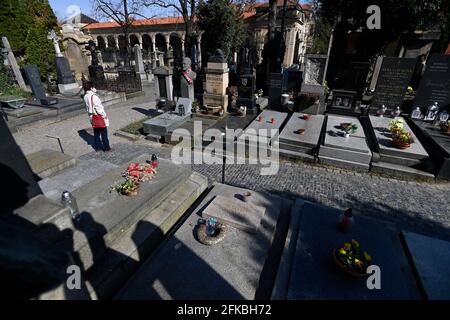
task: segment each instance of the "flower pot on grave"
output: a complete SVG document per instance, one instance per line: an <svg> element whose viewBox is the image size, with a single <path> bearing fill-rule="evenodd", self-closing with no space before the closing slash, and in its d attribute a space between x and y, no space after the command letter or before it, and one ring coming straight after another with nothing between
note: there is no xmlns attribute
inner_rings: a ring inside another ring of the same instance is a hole
<svg viewBox="0 0 450 320"><path fill-rule="evenodd" d="M347 266L339 260L338 255L338 249L337 249L333 251L333 256L336 267L341 271L346 274L356 278L364 278L368 276L368 274L364 272L360 272L354 269Z"/></svg>
<svg viewBox="0 0 450 320"><path fill-rule="evenodd" d="M395 139L394 137L393 142L394 147L395 147L399 149L406 149L410 147L411 145L411 143L409 142L406 143L398 139Z"/></svg>

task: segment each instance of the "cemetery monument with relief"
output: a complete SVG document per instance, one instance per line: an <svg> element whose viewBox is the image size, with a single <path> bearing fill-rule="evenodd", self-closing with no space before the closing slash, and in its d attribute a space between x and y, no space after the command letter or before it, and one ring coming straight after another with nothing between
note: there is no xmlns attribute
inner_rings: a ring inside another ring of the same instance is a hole
<svg viewBox="0 0 450 320"><path fill-rule="evenodd" d="M227 89L229 82L228 65L222 49L217 49L212 57L209 58L205 71L206 75L206 91L203 96L203 105L209 113L215 114L220 112L222 110L224 114L227 112L228 106L228 100Z"/></svg>

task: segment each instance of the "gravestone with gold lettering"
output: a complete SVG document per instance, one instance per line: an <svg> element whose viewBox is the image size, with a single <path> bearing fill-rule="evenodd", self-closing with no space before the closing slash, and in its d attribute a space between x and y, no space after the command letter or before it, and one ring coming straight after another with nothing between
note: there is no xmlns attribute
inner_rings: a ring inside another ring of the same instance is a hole
<svg viewBox="0 0 450 320"><path fill-rule="evenodd" d="M205 71L206 75L206 92L203 96L203 106L213 113L219 112L222 108L225 113L227 111L228 103L228 95L225 93L229 83L228 65L221 49L217 49L215 55L208 60L207 67Z"/></svg>

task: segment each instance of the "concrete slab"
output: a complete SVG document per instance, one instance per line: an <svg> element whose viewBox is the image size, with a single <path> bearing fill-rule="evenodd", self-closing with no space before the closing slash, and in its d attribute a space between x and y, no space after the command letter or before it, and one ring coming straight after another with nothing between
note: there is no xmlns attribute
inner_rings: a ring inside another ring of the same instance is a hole
<svg viewBox="0 0 450 320"><path fill-rule="evenodd" d="M63 191L67 191L72 192L114 169L118 166L108 162L96 159L90 159L88 160L79 160L76 166L70 168L59 174L50 178L46 178L38 182L39 185L46 196L51 199L59 202Z"/></svg>
<svg viewBox="0 0 450 320"><path fill-rule="evenodd" d="M288 300L309 299L340 299L347 300L392 299L419 299L420 295L400 241L399 233L373 221L359 216L355 217L356 225L347 234L340 232L337 227L337 219L343 211L306 202L301 211L295 254L292 260L287 296ZM336 267L333 257L333 251L339 246L352 239L358 240L363 249L372 256L374 264L380 267L381 273L381 290L368 290L365 279L349 277Z"/></svg>
<svg viewBox="0 0 450 320"><path fill-rule="evenodd" d="M406 166L387 162L379 161L381 162L373 162L371 166L371 172L375 172L385 174L396 177L401 178L408 178L426 180L431 182L435 178L433 174L420 170Z"/></svg>
<svg viewBox="0 0 450 320"><path fill-rule="evenodd" d="M258 133L260 129L268 130L275 129L279 130L289 114L271 110L265 110L257 116L255 120L252 121L244 131L244 133L249 134L254 130ZM261 122L258 121L259 117L263 117ZM271 123L272 117L275 121L275 123Z"/></svg>
<svg viewBox="0 0 450 320"><path fill-rule="evenodd" d="M423 160L427 159L429 156L419 141L406 122L404 120L404 129L412 133L415 142L411 146L410 148L405 149L401 149L395 148L392 144L392 139L391 134L389 130L389 122L393 119L382 117L371 116L369 117L377 139L381 155L396 156L396 157Z"/></svg>
<svg viewBox="0 0 450 320"><path fill-rule="evenodd" d="M190 114L184 116L180 116L179 114L171 112L167 112L151 119L146 120L143 124L143 129L144 133L163 136L167 134L175 129L185 122L189 120L191 116Z"/></svg>
<svg viewBox="0 0 450 320"><path fill-rule="evenodd" d="M366 138L361 124L357 118L337 116L333 115L328 115L325 139L324 145L334 148L348 150L365 153L370 153L370 150L367 144ZM341 123L353 123L357 125L357 129L355 133L351 134L349 138L345 138L343 135L343 131L340 129Z"/></svg>
<svg viewBox="0 0 450 320"><path fill-rule="evenodd" d="M252 233L256 233L265 212L265 208L260 206L255 205L250 202L245 202L235 196L233 197L225 197L218 195L208 205L203 211L203 215L206 217L213 217L217 218L219 222L232 226L238 229Z"/></svg>
<svg viewBox="0 0 450 320"><path fill-rule="evenodd" d="M46 149L44 149L37 152L26 155L26 157L34 173L40 177L45 178L55 174L59 172L76 164L76 159L69 155L57 151Z"/></svg>
<svg viewBox="0 0 450 320"><path fill-rule="evenodd" d="M404 232L403 233L408 250L411 255L414 266L417 272L428 299L435 300L450 300L450 279L449 275L450 265L450 242L437 239L414 233Z"/></svg>
<svg viewBox="0 0 450 320"><path fill-rule="evenodd" d="M280 144L284 143L294 145L307 146L305 147L313 148L317 147L324 119L324 115L310 115L310 120L303 120L303 113L293 113L292 115L286 124L279 137ZM306 131L301 135L295 132L295 131L299 129L303 129Z"/></svg>
<svg viewBox="0 0 450 320"><path fill-rule="evenodd" d="M275 248L278 239L283 229L281 225L287 215L280 212L285 204L281 202L279 198L265 194L252 192L255 204L266 208L266 213L256 234L250 234L230 227L224 239L216 245L210 246L203 245L194 238L193 230L197 223L202 211L213 198L218 195L232 197L236 194L240 194L249 190L218 184L214 184L213 188L181 226L143 266L117 295L116 299L249 299L253 299L257 296L267 294L270 298L271 287L263 290L274 276L273 265L277 265L276 257L279 252ZM284 242L284 238L279 248L281 249Z"/></svg>

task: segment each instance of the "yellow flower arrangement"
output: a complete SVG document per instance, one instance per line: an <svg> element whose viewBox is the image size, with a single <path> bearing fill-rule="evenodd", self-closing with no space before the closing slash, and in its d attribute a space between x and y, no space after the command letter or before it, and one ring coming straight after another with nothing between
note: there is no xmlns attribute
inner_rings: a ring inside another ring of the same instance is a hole
<svg viewBox="0 0 450 320"><path fill-rule="evenodd" d="M357 240L353 239L350 241L345 243L336 249L335 254L334 254L336 262L340 267L353 273L365 274L368 266L372 263L372 257L365 251L363 252L360 247L360 244Z"/></svg>

